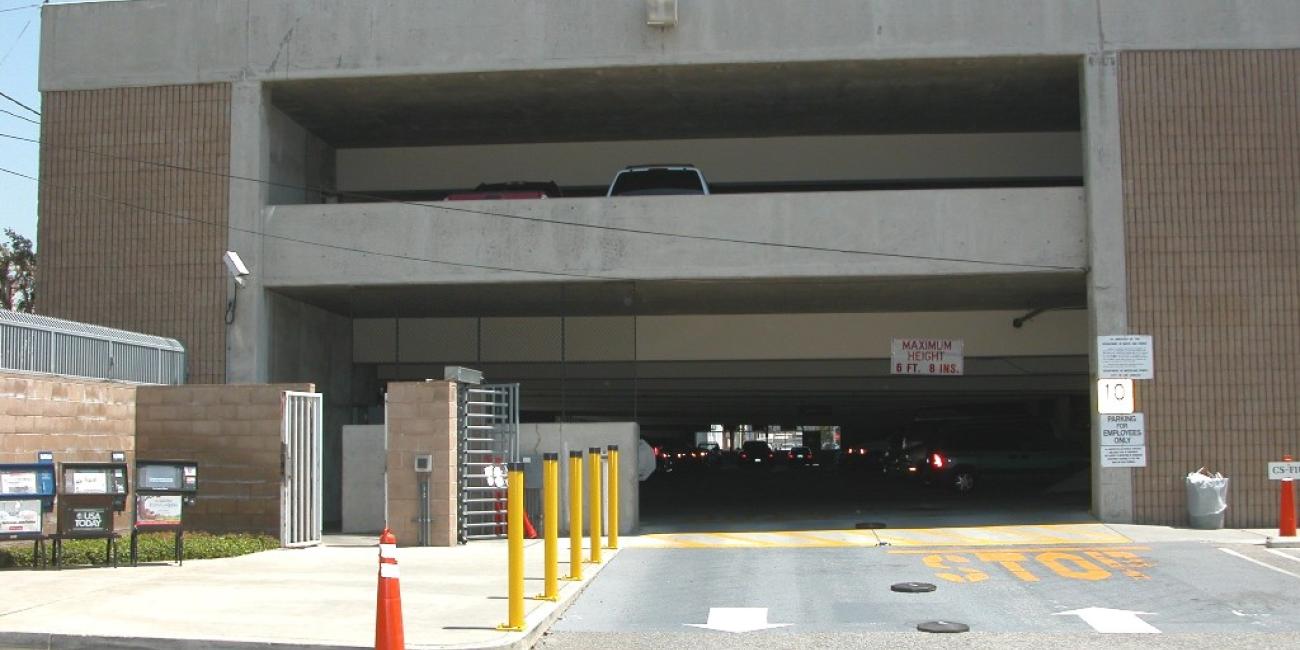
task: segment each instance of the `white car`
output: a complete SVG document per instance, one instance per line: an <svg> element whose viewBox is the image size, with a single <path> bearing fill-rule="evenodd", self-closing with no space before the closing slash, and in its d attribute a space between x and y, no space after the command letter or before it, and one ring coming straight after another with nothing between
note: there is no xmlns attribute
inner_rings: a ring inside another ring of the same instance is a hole
<svg viewBox="0 0 1300 650"><path fill-rule="evenodd" d="M627 167L617 173L610 185L606 196L669 195L706 195L710 194L708 184L703 175L695 166L687 164L656 164L654 165L636 165Z"/></svg>

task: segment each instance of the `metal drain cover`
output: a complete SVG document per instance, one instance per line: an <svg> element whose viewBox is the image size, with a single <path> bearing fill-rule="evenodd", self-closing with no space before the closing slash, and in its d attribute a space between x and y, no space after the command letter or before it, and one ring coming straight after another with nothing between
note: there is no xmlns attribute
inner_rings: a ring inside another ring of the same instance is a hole
<svg viewBox="0 0 1300 650"><path fill-rule="evenodd" d="M902 593L924 593L936 591L936 586L930 583L916 582L905 582L894 584L890 586L891 591Z"/></svg>
<svg viewBox="0 0 1300 650"><path fill-rule="evenodd" d="M944 621L931 621L919 624L916 628L920 631L932 633L961 633L969 631L969 626L963 623Z"/></svg>

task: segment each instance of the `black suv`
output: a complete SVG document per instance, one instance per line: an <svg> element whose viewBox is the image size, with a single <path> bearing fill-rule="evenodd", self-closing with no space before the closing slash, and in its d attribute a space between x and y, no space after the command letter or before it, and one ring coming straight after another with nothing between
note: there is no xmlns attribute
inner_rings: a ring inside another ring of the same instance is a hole
<svg viewBox="0 0 1300 650"><path fill-rule="evenodd" d="M899 438L891 451L888 472L948 487L960 493L969 493L986 479L1041 480L1063 479L1088 466L1087 444L1083 442L1073 445L1056 440L1049 423L1034 419L971 419L917 421Z"/></svg>
<svg viewBox="0 0 1300 650"><path fill-rule="evenodd" d="M770 466L775 461L775 454L770 446L766 441L756 440L752 440L744 442L739 457L739 462L742 467L756 466Z"/></svg>

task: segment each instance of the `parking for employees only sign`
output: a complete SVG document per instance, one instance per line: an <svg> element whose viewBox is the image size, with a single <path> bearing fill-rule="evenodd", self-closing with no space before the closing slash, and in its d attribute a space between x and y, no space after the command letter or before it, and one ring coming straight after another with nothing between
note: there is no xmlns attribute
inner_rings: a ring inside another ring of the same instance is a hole
<svg viewBox="0 0 1300 650"><path fill-rule="evenodd" d="M1102 467L1146 467L1146 454L1144 413L1132 413L1130 414L1110 414L1101 416L1101 457Z"/></svg>

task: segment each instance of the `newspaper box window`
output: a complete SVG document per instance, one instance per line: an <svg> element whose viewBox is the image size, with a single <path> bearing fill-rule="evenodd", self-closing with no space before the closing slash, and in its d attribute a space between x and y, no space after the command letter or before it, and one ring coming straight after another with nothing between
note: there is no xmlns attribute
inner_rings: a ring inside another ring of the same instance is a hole
<svg viewBox="0 0 1300 650"><path fill-rule="evenodd" d="M177 565L183 564L184 546L184 513L186 506L194 504L198 488L197 479L198 464L193 461L161 460L136 460L135 504L130 549L131 562L134 567L138 562L138 538L140 533L152 531L173 531L173 559Z"/></svg>
<svg viewBox="0 0 1300 650"><path fill-rule="evenodd" d="M57 533L53 538L53 555L56 568L62 565L62 541L66 539L104 539L106 543L105 564L117 565L116 533L114 522L115 513L124 511L129 490L128 470L125 462L103 463L60 463L61 488L58 503Z"/></svg>
<svg viewBox="0 0 1300 650"><path fill-rule="evenodd" d="M7 541L30 540L34 543L33 566L46 565L44 519L46 514L52 512L56 494L55 467L50 454L43 452L37 456L45 461L29 464L0 464L0 540Z"/></svg>

